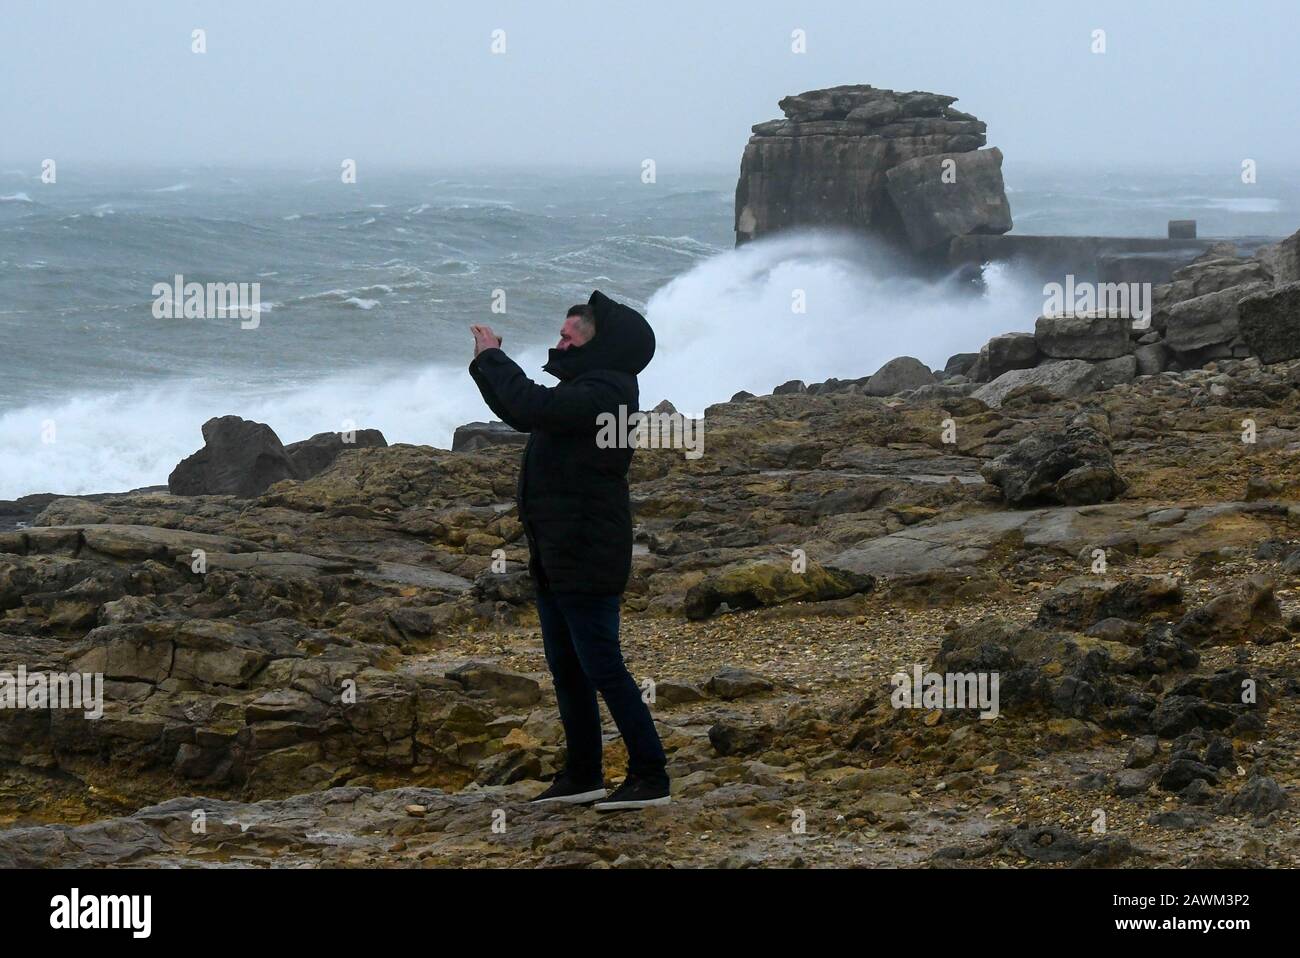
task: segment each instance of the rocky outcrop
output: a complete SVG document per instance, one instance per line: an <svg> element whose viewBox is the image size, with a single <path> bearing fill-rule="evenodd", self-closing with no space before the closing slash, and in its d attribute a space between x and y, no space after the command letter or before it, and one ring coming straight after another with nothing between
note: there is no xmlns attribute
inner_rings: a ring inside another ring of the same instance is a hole
<svg viewBox="0 0 1300 958"><path fill-rule="evenodd" d="M295 469L298 478L307 478L317 475L333 463L340 453L353 448L386 447L387 442L382 433L375 429L362 429L345 432L329 432L319 433L306 440L291 443L284 448Z"/></svg>
<svg viewBox="0 0 1300 958"><path fill-rule="evenodd" d="M495 445L521 445L526 442L528 434L519 432L499 420L490 422L472 422L457 427L453 434L452 452L469 452Z"/></svg>
<svg viewBox="0 0 1300 958"><path fill-rule="evenodd" d="M168 489L174 496L229 495L249 499L261 495L277 482L288 479L308 479L327 469L341 453L350 449L382 447L388 445L381 432L373 429L320 433L285 447L270 426L233 416L211 418L203 426L204 447L178 464L168 478Z"/></svg>
<svg viewBox="0 0 1300 958"><path fill-rule="evenodd" d="M973 397L995 408L1001 406L1008 398L1016 395L1033 394L1047 401L1075 398L1093 392L1101 387L1104 370L1101 365L1077 359L1052 362L1026 369L1015 369L1005 373L973 392Z"/></svg>
<svg viewBox="0 0 1300 958"><path fill-rule="evenodd" d="M0 669L83 671L104 676L103 715L92 719L75 710L0 709L0 864L170 867L212 864L437 866L840 865L946 866L1128 863L1180 868L1231 860L1300 866L1290 814L1300 776L1300 719L1292 705L1300 623L1290 601L1300 519L1300 365L1227 359L1057 398L1031 383L991 405L967 394L961 373L883 397L865 395L870 376L711 405L707 456L691 463L669 450L640 450L629 477L638 541L622 610L623 650L660 726L673 783L673 809L618 822L618 842L605 841L594 811L528 806L566 757L524 563L528 553L513 502L519 448L501 444L461 453L402 444L345 450L316 477L279 483L254 498L156 493L47 500L28 526L0 533ZM997 717L943 702L896 707L892 692L917 666L942 676L1000 675ZM1127 483L1121 501L1059 505L1110 482ZM1101 802L1112 809L1110 843L1081 838ZM1098 362L1068 359L1002 374L1013 375L1137 361L1124 356ZM622 776L626 756L607 725L605 764L611 783ZM815 842L790 842L790 809L803 810ZM484 822L504 808L511 826L486 845ZM1006 490L1043 494L1046 505L1009 505ZM1041 809L1081 808L1076 818L1044 818ZM1242 419L1258 423L1256 443L1242 442ZM207 833L190 830L195 810L208 814ZM1029 354L1027 333L1002 355Z"/></svg>
<svg viewBox="0 0 1300 958"><path fill-rule="evenodd" d="M1053 316L1042 316L1036 321L1034 337L1036 346L1042 355L1056 359L1083 359L1095 361L1118 358L1132 352L1133 348L1130 337L1132 318L1115 313L1098 313L1094 312Z"/></svg>
<svg viewBox="0 0 1300 958"><path fill-rule="evenodd" d="M802 601L814 602L843 598L868 591L874 586L874 579L870 576L814 565L793 572L789 567L769 564L754 564L711 575L687 591L684 601L684 612L688 619L707 619L724 605L731 611L744 610Z"/></svg>
<svg viewBox="0 0 1300 958"><path fill-rule="evenodd" d="M1221 355L1231 355L1231 345L1239 333L1237 305L1242 298L1269 288L1266 283L1251 283L1243 286L1235 286L1182 301L1167 307L1164 320L1164 344L1177 354L1198 357L1206 347L1220 346L1227 350Z"/></svg>
<svg viewBox="0 0 1300 958"><path fill-rule="evenodd" d="M1122 493L1127 485L1116 471L1110 448L1108 429L1102 416L1081 416L1070 423L1063 432L1036 432L1022 440L1013 448L984 466L981 472L986 480L999 488L1007 504L1018 506L1055 502L1064 505L1084 505L1112 500Z"/></svg>
<svg viewBox="0 0 1300 958"><path fill-rule="evenodd" d="M247 421L235 415L209 419L201 428L205 446L178 464L168 478L168 488L174 495L231 495L249 499L261 494L273 484L282 480L299 478L299 473L274 431L266 424Z"/></svg>
<svg viewBox="0 0 1300 958"><path fill-rule="evenodd" d="M863 390L868 396L889 396L936 382L934 375L929 368L913 357L898 357L886 363L866 380Z"/></svg>
<svg viewBox="0 0 1300 958"><path fill-rule="evenodd" d="M948 238L973 232L1004 232L1012 227L1001 175L1001 154L995 150L975 152L986 143L986 124L952 107L955 97L921 92L899 93L862 84L806 92L780 100L785 119L756 124L744 154L736 194L736 235L738 244L784 229L815 226L846 227L883 238L899 248L915 252L945 249Z"/></svg>
<svg viewBox="0 0 1300 958"><path fill-rule="evenodd" d="M1276 288L1249 292L1237 302L1238 321L1242 337L1252 353L1266 363L1275 363L1300 358L1300 280Z"/></svg>

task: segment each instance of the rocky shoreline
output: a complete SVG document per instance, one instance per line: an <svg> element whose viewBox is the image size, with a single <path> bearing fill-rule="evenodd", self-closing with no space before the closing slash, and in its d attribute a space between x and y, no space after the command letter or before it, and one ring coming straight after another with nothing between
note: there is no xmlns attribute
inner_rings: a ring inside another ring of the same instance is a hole
<svg viewBox="0 0 1300 958"><path fill-rule="evenodd" d="M670 809L609 821L589 812L528 810L521 801L562 762L562 736L549 691L511 498L519 447L510 441L460 453L401 444L344 448L314 477L280 479L256 496L141 493L51 500L29 526L0 534L0 639L5 667L103 673L107 683L101 720L54 711L0 711L4 767L0 863L54 865L768 865L1300 865L1296 802L1300 677L1300 361L1266 365L1248 356L1114 383L1053 375L1006 390L991 404L962 382L908 383L909 362L857 383L793 387L709 407L707 455L693 462L671 449L638 452L632 484L639 545L626 604L627 653L638 679L652 679L678 800ZM961 711L893 708L890 676L918 665L938 671L993 669L1001 673L1001 714L992 722ZM897 374L907 391L871 396ZM616 739L607 754L612 776L624 760ZM1243 420L1256 423L1255 442L1243 442ZM993 344L975 359L997 369Z"/></svg>
<svg viewBox="0 0 1300 958"><path fill-rule="evenodd" d="M35 496L0 504L0 670L103 675L103 716L46 708L0 708L0 866L693 867L1298 867L1300 850L1300 234L1249 255L1216 245L1155 289L1149 324L1104 309L1048 315L933 369L904 356L857 380L794 381L708 407L703 458L665 447L638 451L630 479L636 527L633 574L624 603L624 649L664 734L675 804L628 817L525 805L563 762L563 738L546 669L513 499L521 436L496 422L460 428L451 451L388 441L374 429L322 434L286 446L266 425L224 416L203 424L204 445L159 487L100 496ZM1001 192L1000 156L984 150L984 126L943 97L853 87L788 98L786 120L758 126L743 171L846 134L896 160L870 187L902 216L874 207L900 240L928 252L941 232L1010 228L987 194L968 194L976 218L950 218L937 234L907 176L937 153L983 154L988 189ZM999 675L997 714L897 701L895 675ZM626 755L607 721L607 773L620 778Z"/></svg>

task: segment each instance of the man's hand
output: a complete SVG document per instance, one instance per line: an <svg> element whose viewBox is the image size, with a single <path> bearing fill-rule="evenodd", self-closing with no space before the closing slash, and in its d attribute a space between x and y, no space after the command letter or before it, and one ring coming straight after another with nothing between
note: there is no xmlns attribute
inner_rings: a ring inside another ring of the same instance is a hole
<svg viewBox="0 0 1300 958"><path fill-rule="evenodd" d="M470 325L470 330L474 338L475 346L474 354L476 358L484 349L499 348L503 342L503 338L494 333L490 326L478 325Z"/></svg>

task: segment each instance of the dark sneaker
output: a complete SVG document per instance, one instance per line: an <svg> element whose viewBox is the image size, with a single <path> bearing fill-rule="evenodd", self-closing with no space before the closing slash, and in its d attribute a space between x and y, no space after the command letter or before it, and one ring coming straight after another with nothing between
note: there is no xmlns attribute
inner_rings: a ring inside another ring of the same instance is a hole
<svg viewBox="0 0 1300 958"><path fill-rule="evenodd" d="M562 772L555 779L550 787L530 801L530 804L550 803L587 804L605 798L607 794L603 782L599 780L579 783L570 778L566 773Z"/></svg>
<svg viewBox="0 0 1300 958"><path fill-rule="evenodd" d="M668 778L652 781L629 775L621 785L605 800L596 802L594 809L603 812L667 805L671 802Z"/></svg>

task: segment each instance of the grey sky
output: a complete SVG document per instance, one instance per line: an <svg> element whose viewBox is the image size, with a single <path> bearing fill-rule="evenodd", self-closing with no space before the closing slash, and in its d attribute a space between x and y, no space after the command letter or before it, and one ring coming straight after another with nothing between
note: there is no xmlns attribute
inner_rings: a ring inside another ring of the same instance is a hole
<svg viewBox="0 0 1300 958"><path fill-rule="evenodd" d="M372 166L444 166L470 163L635 166L644 158L690 167L736 168L751 124L780 115L775 102L787 93L846 82L948 93L989 123L989 140L1013 161L1079 163L1106 167L1167 166L1235 169L1247 156L1274 168L1295 167L1300 153L1300 75L1294 51L1296 0L1069 2L1022 0L891 2L774 2L770 0L445 2L221 0L217 2L5 0L0 43L0 162L34 167L46 156L68 163L172 165L182 163L333 166L346 156ZM206 28L208 53L190 53L190 31ZM808 53L790 53L791 30L807 30ZM491 31L506 30L507 53L490 54ZM1107 53L1090 53L1091 32L1106 29Z"/></svg>

